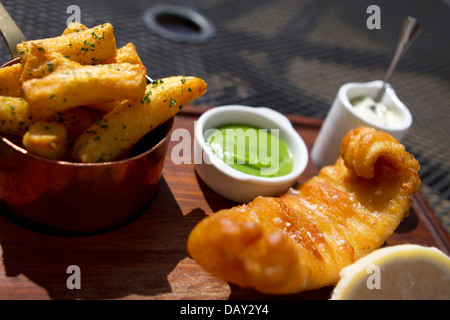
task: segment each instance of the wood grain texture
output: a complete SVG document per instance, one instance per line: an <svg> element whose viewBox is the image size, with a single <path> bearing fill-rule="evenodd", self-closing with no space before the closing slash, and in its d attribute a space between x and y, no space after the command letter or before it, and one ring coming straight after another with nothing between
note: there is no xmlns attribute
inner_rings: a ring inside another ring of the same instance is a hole
<svg viewBox="0 0 450 320"><path fill-rule="evenodd" d="M324 288L292 295L275 296L262 294L250 289L241 288L214 277L202 270L189 256L186 249L187 237L194 226L204 217L222 208L228 208L236 204L215 194L196 176L193 163L175 164L171 161L171 151L180 141L170 141L159 189L154 199L138 216L119 228L102 234L83 237L58 237L35 232L0 215L0 299L328 299L333 288ZM413 197L414 202L409 215L387 241L386 245L413 243L438 247L449 255L449 236L420 192ZM309 151L320 127L322 120L293 116L288 117L305 141ZM187 129L192 135L195 119L208 108L201 106L189 106L176 116L174 129ZM69 265L78 265L81 271L81 289L68 289L65 282L70 275L66 271ZM304 182L317 173L317 168L310 162L298 182Z"/></svg>

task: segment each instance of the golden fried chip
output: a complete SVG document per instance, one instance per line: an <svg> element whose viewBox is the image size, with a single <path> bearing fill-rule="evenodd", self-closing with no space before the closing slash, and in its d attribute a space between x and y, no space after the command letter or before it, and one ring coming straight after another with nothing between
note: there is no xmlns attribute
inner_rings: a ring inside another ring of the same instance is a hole
<svg viewBox="0 0 450 320"><path fill-rule="evenodd" d="M117 100L130 99L140 100L145 93L146 85L146 68L141 65L135 65L127 63L121 64L96 65L94 66L88 65L73 69L64 69L52 72L50 75L40 79L32 79L23 83L23 87L25 98L32 106L32 112L34 120L43 120L58 112L66 110L75 107Z"/></svg>
<svg viewBox="0 0 450 320"><path fill-rule="evenodd" d="M13 97L0 96L0 133L3 135L7 135L20 136L24 134L31 122L32 117L29 105L23 98Z"/></svg>
<svg viewBox="0 0 450 320"><path fill-rule="evenodd" d="M147 90L141 101L124 101L82 134L76 142L72 150L72 155L75 160L83 162L97 162L113 160L136 144L136 142L149 132L172 117L185 106L202 95L206 92L206 84L201 78L180 76L167 78L155 81L147 86Z"/></svg>
<svg viewBox="0 0 450 320"><path fill-rule="evenodd" d="M115 58L117 51L112 24L106 23L101 25L77 32L68 33L57 37L26 41L19 44L16 47L23 63L25 64L29 53L33 44L41 45L48 48L53 51L59 52L67 58L84 65L100 63Z"/></svg>
<svg viewBox="0 0 450 320"><path fill-rule="evenodd" d="M72 33L81 31L89 29L85 25L77 22L71 22L66 28L63 32L62 35L64 35Z"/></svg>
<svg viewBox="0 0 450 320"><path fill-rule="evenodd" d="M30 48L30 52L29 53L25 65L24 63L23 71L21 76L21 80L25 81L36 78L41 78L57 70L66 69L76 68L82 65L74 61L68 59L64 57L61 53L50 50L46 47L44 45L40 45L33 43Z"/></svg>
<svg viewBox="0 0 450 320"><path fill-rule="evenodd" d="M135 46L131 43L129 43L122 47L120 47L117 51L117 56L106 63L124 63L139 64L143 64L137 52Z"/></svg>
<svg viewBox="0 0 450 320"><path fill-rule="evenodd" d="M67 131L67 136L70 144L74 143L81 134L95 123L102 117L103 113L97 110L90 107L82 107L77 107L54 114L49 119L50 122L56 122L61 124L65 126Z"/></svg>
<svg viewBox="0 0 450 320"><path fill-rule="evenodd" d="M2 68L0 68L0 95L6 96L17 97L23 97L23 93L22 86L21 76L23 69L22 63L16 63L16 64Z"/></svg>
<svg viewBox="0 0 450 320"><path fill-rule="evenodd" d="M34 123L29 127L28 131L24 134L22 142L26 149L31 153L48 159L57 160L61 159L66 152L68 148L67 132L64 125L54 122L45 122L43 121Z"/></svg>

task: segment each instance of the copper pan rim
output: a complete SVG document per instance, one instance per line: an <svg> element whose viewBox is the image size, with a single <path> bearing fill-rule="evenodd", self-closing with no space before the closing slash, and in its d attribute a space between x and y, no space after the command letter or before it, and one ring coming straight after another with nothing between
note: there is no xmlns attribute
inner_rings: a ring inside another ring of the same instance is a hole
<svg viewBox="0 0 450 320"><path fill-rule="evenodd" d="M18 58L16 58L5 63L1 66L0 67L1 68L2 68L13 65L19 63L20 63L21 60L20 57Z"/></svg>

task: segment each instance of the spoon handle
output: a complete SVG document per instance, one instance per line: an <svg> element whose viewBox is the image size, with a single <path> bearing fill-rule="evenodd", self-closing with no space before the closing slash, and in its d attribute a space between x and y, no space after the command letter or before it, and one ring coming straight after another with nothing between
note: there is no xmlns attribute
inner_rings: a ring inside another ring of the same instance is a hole
<svg viewBox="0 0 450 320"><path fill-rule="evenodd" d="M420 32L420 23L413 17L407 17L403 22L402 28L399 39L397 48L393 59L385 76L383 80L383 86L374 99L376 103L380 101L384 93L386 84L390 78L397 64L400 59L405 53L412 43L417 37Z"/></svg>
<svg viewBox="0 0 450 320"><path fill-rule="evenodd" d="M23 42L21 41L26 41L26 38L4 7L0 1L0 32L6 43L13 59L19 57L16 47L17 44Z"/></svg>

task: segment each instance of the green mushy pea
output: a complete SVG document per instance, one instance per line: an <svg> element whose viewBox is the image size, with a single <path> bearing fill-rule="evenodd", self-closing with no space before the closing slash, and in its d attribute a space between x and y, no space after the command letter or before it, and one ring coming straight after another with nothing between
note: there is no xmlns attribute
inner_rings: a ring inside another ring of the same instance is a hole
<svg viewBox="0 0 450 320"><path fill-rule="evenodd" d="M289 174L293 168L293 159L292 152L284 141L278 137L278 130L269 129L263 129L252 126L237 124L231 124L212 129L208 129L205 133L205 141L215 155L232 168L247 174L263 177L277 177Z"/></svg>

